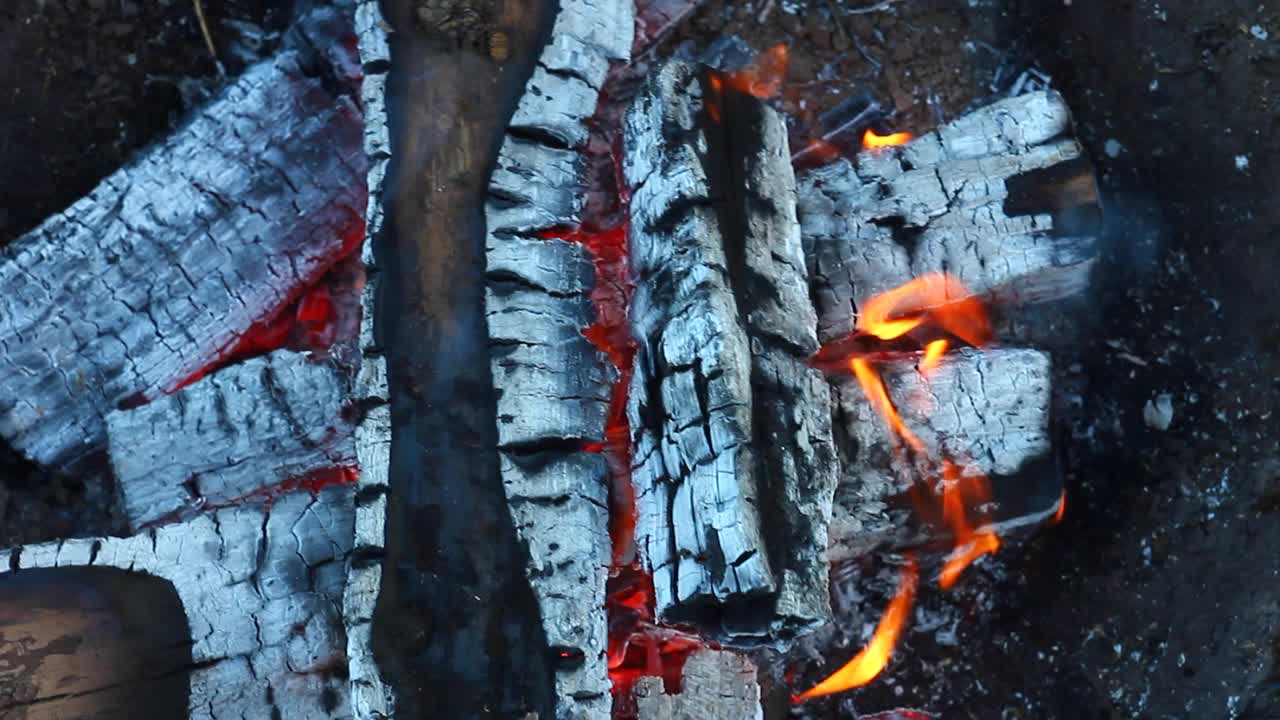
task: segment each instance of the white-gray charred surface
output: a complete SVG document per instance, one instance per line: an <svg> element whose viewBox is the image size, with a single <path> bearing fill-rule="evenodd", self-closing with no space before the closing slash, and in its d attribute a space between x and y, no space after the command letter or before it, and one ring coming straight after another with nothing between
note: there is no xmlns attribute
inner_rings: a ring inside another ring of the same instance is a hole
<svg viewBox="0 0 1280 720"><path fill-rule="evenodd" d="M750 660L739 654L727 651L703 649L692 653L685 663L679 692L668 694L664 692L662 679L650 677L640 679L634 687L638 720L759 720L764 717L756 668Z"/></svg>
<svg viewBox="0 0 1280 720"><path fill-rule="evenodd" d="M103 181L93 192L4 249L0 259L0 376L0 436L37 463L62 467L103 448L106 438L104 415L120 407L156 398L208 364L301 287L318 277L343 251L344 233L363 212L364 159L360 149L359 110L345 97L336 97L301 69L297 52L289 51L251 68L167 139Z"/></svg>
<svg viewBox="0 0 1280 720"><path fill-rule="evenodd" d="M223 506L266 488L325 469L356 465L351 426L341 418L349 399L349 387L333 364L290 351L279 351L218 371L173 394L133 410L108 414L107 427L111 460L129 524L134 530L170 515L199 509L202 505Z"/></svg>
<svg viewBox="0 0 1280 720"><path fill-rule="evenodd" d="M0 551L0 572L21 572L25 569L84 566L111 567L153 575L172 582L183 605L191 631L191 666L170 668L172 672L190 671L189 718L221 720L244 718L318 719L351 717L346 681L342 676L346 644L342 619L343 590L352 547L353 487L336 485L314 494L301 491L276 498L269 509L261 503L226 508L129 537L68 540Z"/></svg>
<svg viewBox="0 0 1280 720"><path fill-rule="evenodd" d="M562 662L555 664L556 718L608 718L611 704L606 663L605 585L610 560L607 473L602 456L583 451L584 444L601 442L615 373L607 356L588 341L582 332L596 317L589 297L594 276L590 254L581 243L539 237L551 229L576 227L584 200L580 149L589 139L584 121L592 115L610 62L629 59L634 24L632 3L595 0L562 0L552 33L513 116L490 181L486 213L486 308L493 382L497 393L497 428L503 480L517 533L529 549L528 575L539 605L548 643Z"/></svg>
<svg viewBox="0 0 1280 720"><path fill-rule="evenodd" d="M363 76L361 93L364 116L364 153L368 162L366 226L361 255L366 273L359 338L360 364L350 401L360 410L354 434L354 450L360 474L354 501L353 545L356 555L348 565L342 611L346 633L346 649L351 715L358 720L386 720L394 716L394 695L383 680L371 649L372 617L381 586L390 462L391 424L386 360L375 330L375 312L383 275L373 248L382 227L387 196L386 177L391 147L387 111L386 84L391 58L386 25L377 0L359 0L355 12L355 27Z"/></svg>
<svg viewBox="0 0 1280 720"><path fill-rule="evenodd" d="M630 237L635 289L630 317L638 348L629 404L639 515L636 541L653 573L659 616L674 620L707 606L720 606L721 630L740 639L776 640L784 631L813 625L829 616L824 548L836 471L828 392L822 378L804 362L817 346L794 204L794 185L782 118L759 102L740 97L733 127L709 124L703 108L700 69L672 62L650 77L624 121L624 173L632 191Z"/></svg>
<svg viewBox="0 0 1280 720"><path fill-rule="evenodd" d="M799 213L819 323L819 337L824 342L852 331L857 308L868 298L930 271L948 271L976 293L995 292L1004 300L1044 302L1081 293L1087 285L1095 244L1092 224L1072 213L1097 206L1092 174L1070 132L1070 114L1061 96L1049 91L1013 97L976 111L900 147L862 153L855 164L844 159L804 175L799 184ZM1013 327L1001 334L1014 340L1040 340L1047 332L1035 327Z"/></svg>
<svg viewBox="0 0 1280 720"><path fill-rule="evenodd" d="M920 372L914 360L892 361L881 366L881 376L905 424L927 449L924 455L935 459L945 457L988 476L1013 476L1050 452L1051 363L1047 353L1028 349L963 350L946 354L940 365L927 377ZM920 476L899 449L884 421L877 415L852 377L835 379L832 390L842 411L838 419L856 454L845 458L843 481L837 491L831 529L830 559L835 562L859 557L874 549L917 541L919 536L905 527L905 508L890 509L889 499L904 496Z"/></svg>

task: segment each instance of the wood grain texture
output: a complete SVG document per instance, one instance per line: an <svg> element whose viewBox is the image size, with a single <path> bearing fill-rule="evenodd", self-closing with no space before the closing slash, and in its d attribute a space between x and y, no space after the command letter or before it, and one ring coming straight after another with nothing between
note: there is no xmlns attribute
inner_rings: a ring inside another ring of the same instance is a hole
<svg viewBox="0 0 1280 720"><path fill-rule="evenodd" d="M669 694L664 691L662 678L643 678L636 684L635 693L639 720L762 720L763 712L754 664L744 656L732 652L702 649L693 653L685 663L680 690Z"/></svg>

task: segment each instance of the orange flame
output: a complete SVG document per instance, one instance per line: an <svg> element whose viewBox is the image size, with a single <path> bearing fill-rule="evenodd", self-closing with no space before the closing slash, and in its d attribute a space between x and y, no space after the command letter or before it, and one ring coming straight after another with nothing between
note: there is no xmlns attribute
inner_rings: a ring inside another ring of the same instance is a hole
<svg viewBox="0 0 1280 720"><path fill-rule="evenodd" d="M949 346L948 340L942 339L938 339L932 341L927 344L924 357L919 367L921 372L926 375L930 374L938 365Z"/></svg>
<svg viewBox="0 0 1280 720"><path fill-rule="evenodd" d="M901 145L911 140L913 136L907 132L900 132L887 135L879 135L869 128L864 134L863 139L863 148L869 150L874 150L888 147Z"/></svg>
<svg viewBox="0 0 1280 720"><path fill-rule="evenodd" d="M980 474L962 474L954 463L949 460L943 460L943 496L942 503L943 519L952 529L956 546L946 561L940 575L940 588L947 590L954 586L963 570L980 557L998 550L1000 545L998 537L991 531L977 531L968 518L969 511L981 508L990 501L990 489L986 477Z"/></svg>
<svg viewBox="0 0 1280 720"><path fill-rule="evenodd" d="M779 43L765 50L756 60L754 64L741 70L725 73L725 81L729 87L762 99L776 97L780 92L787 73L789 54L787 45Z"/></svg>
<svg viewBox="0 0 1280 720"><path fill-rule="evenodd" d="M898 589L878 624L870 642L846 664L822 682L797 697L797 702L831 694L867 684L881 672L889 661L912 607L917 583L918 572L914 558L908 557L908 561L901 571Z"/></svg>
<svg viewBox="0 0 1280 720"><path fill-rule="evenodd" d="M1052 522L1054 524L1060 524L1065 514L1066 504L1066 493L1064 488L1061 494L1057 509L1053 517Z"/></svg>
<svg viewBox="0 0 1280 720"><path fill-rule="evenodd" d="M872 297L865 302L856 327L885 341L897 338L929 321L977 348L986 344L992 339L992 330L985 304L962 283L949 273L935 272L915 278L896 288Z"/></svg>
<svg viewBox="0 0 1280 720"><path fill-rule="evenodd" d="M885 421L895 434L915 450L924 451L924 445L907 427L895 407L879 374L865 358L854 357L850 362L851 368L875 410Z"/></svg>

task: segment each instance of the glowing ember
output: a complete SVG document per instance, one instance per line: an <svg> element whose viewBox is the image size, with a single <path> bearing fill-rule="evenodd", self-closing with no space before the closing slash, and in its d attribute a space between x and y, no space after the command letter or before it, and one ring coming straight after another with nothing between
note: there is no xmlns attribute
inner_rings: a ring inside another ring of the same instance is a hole
<svg viewBox="0 0 1280 720"><path fill-rule="evenodd" d="M783 44L776 44L757 57L753 64L740 70L728 72L712 72L708 78L709 96L705 104L706 110L714 122L720 122L720 100L725 88L763 99L775 97L780 93L786 76L789 56L787 47Z"/></svg>
<svg viewBox="0 0 1280 720"><path fill-rule="evenodd" d="M911 140L913 136L909 133L905 132L901 132L884 135L879 135L869 128L863 136L863 148L869 150L874 150L882 148L896 146L904 144Z"/></svg>
<svg viewBox="0 0 1280 720"><path fill-rule="evenodd" d="M788 65L788 48L783 44L776 44L768 49L758 57L753 65L743 69L724 74L725 84L732 89L763 99L771 98L778 95L785 79Z"/></svg>
<svg viewBox="0 0 1280 720"><path fill-rule="evenodd" d="M881 672L891 657L899 635L909 615L914 599L918 575L915 560L908 555L908 561L901 571L898 589L880 621L870 642L844 666L816 686L795 698L797 702L846 690L867 684Z"/></svg>

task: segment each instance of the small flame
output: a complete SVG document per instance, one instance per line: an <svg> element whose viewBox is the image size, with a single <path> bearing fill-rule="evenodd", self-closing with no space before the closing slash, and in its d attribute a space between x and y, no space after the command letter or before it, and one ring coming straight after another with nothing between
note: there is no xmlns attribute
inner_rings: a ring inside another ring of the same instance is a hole
<svg viewBox="0 0 1280 720"><path fill-rule="evenodd" d="M741 70L725 73L726 84L731 88L762 99L776 97L780 92L787 73L789 54L787 46L780 43L767 48L752 65Z"/></svg>
<svg viewBox="0 0 1280 720"><path fill-rule="evenodd" d="M868 129L863 136L863 148L869 150L873 150L905 144L911 140L913 136L907 132L901 132L884 135L878 135L872 129Z"/></svg>
<svg viewBox="0 0 1280 720"><path fill-rule="evenodd" d="M932 373L937 367L949 346L948 340L942 339L938 339L932 341L927 344L924 357L919 367L921 372L926 375Z"/></svg>
<svg viewBox="0 0 1280 720"><path fill-rule="evenodd" d="M857 328L885 341L897 338L927 323L931 323L975 347L986 345L992 339L992 330L986 306L962 282L948 273L934 272L915 278L896 288L872 297L865 302L857 322Z"/></svg>
<svg viewBox="0 0 1280 720"><path fill-rule="evenodd" d="M912 607L917 583L918 571L914 559L909 556L907 564L902 568L897 592L884 613L869 643L845 665L816 686L798 696L796 701L802 701L839 692L869 683L886 667Z"/></svg>
<svg viewBox="0 0 1280 720"><path fill-rule="evenodd" d="M1065 514L1066 504L1066 493L1064 488L1061 494L1057 509L1052 519L1052 524L1060 524Z"/></svg>
<svg viewBox="0 0 1280 720"><path fill-rule="evenodd" d="M956 546L944 564L939 583L942 589L947 590L954 586L963 570L980 557L998 550L1000 546L998 537L991 531L978 531L968 517L971 511L978 512L990 501L990 488L986 477L978 472L961 473L955 463L943 459L943 488L942 511L944 522L952 529Z"/></svg>
<svg viewBox="0 0 1280 720"><path fill-rule="evenodd" d="M873 407L891 428L894 433L915 450L924 451L924 445L907 427L895 407L879 374L865 358L855 357L850 360L851 368Z"/></svg>

